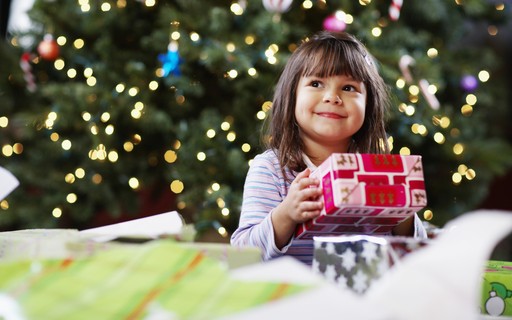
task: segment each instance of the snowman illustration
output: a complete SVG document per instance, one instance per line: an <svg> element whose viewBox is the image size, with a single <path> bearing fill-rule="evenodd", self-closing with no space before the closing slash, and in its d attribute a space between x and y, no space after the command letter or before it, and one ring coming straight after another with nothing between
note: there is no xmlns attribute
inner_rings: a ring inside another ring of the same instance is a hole
<svg viewBox="0 0 512 320"><path fill-rule="evenodd" d="M503 314L505 310L505 299L512 297L512 291L507 289L507 287L501 283L497 282L490 282L491 290L489 293L489 297L485 304L485 311L490 315L495 316L499 316Z"/></svg>

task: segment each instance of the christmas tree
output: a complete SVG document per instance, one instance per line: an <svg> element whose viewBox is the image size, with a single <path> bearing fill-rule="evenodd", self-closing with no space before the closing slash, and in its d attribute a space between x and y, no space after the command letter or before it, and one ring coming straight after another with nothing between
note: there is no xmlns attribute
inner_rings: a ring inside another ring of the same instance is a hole
<svg viewBox="0 0 512 320"><path fill-rule="evenodd" d="M362 40L373 54L394 96L388 130L393 153L422 154L429 204L422 216L439 225L477 206L484 197L493 178L512 166L512 151L502 131L509 117L502 63L493 47L470 41L475 32L485 32L484 40L489 43L509 17L509 8L503 3L490 3L477 0L455 1L434 0L414 1L291 1L110 0L100 1L36 0L29 14L36 27L24 32L12 31L1 45L0 109L1 165L15 174L21 182L20 187L1 203L0 228L64 227L83 228L97 225L101 216L122 218L161 213L150 204L161 204L158 209L177 210L200 231L213 228L226 238L238 223L244 179L252 158L262 150L259 131L271 105L273 87L286 60L297 45L321 29L348 31Z"/></svg>

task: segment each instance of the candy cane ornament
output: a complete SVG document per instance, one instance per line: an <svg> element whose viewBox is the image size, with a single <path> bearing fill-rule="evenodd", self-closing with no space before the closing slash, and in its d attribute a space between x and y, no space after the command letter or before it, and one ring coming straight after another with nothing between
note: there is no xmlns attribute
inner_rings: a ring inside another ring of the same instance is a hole
<svg viewBox="0 0 512 320"><path fill-rule="evenodd" d="M407 84L412 84L413 80L413 78L409 68L415 61L411 56L407 55L402 55L399 61L399 67L402 73Z"/></svg>
<svg viewBox="0 0 512 320"><path fill-rule="evenodd" d="M388 11L389 16L391 20L396 21L398 20L400 16L400 12L403 4L403 0L392 0Z"/></svg>
<svg viewBox="0 0 512 320"><path fill-rule="evenodd" d="M439 110L440 104L435 94L430 93L428 89L430 85L428 81L424 79L420 79L418 83L420 90L428 105L434 110ZM403 55L400 59L398 64L404 78L407 84L411 85L414 81L412 74L410 70L410 66L414 64L415 62L414 58L408 55Z"/></svg>
<svg viewBox="0 0 512 320"><path fill-rule="evenodd" d="M262 2L266 10L273 13L283 13L289 10L290 7L293 1L294 0L262 0Z"/></svg>
<svg viewBox="0 0 512 320"><path fill-rule="evenodd" d="M26 53L23 53L20 59L20 66L24 74L24 80L25 80L27 84L26 85L28 91L33 92L35 91L37 87L35 82L35 78L32 72L32 68L30 64L31 57L30 53L24 52Z"/></svg>
<svg viewBox="0 0 512 320"><path fill-rule="evenodd" d="M433 110L439 110L440 104L438 100L435 95L429 92L429 85L430 85L428 81L424 79L421 79L418 84L419 84L420 90L422 93L425 99L429 105Z"/></svg>

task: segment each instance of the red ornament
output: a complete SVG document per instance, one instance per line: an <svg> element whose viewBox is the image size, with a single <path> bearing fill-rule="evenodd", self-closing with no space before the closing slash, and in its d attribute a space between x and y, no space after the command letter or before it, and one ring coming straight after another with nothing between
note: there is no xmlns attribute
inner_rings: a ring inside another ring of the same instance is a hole
<svg viewBox="0 0 512 320"><path fill-rule="evenodd" d="M51 35L45 35L44 39L39 44L37 48L37 50L41 58L45 60L53 61L57 59L59 55L60 52L59 47L57 43L53 38Z"/></svg>

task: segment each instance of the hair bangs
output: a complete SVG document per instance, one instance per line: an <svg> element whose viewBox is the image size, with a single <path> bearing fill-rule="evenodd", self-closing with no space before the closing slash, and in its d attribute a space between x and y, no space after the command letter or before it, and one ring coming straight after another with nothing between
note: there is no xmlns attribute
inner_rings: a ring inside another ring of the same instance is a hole
<svg viewBox="0 0 512 320"><path fill-rule="evenodd" d="M302 76L315 76L324 78L333 76L342 75L350 76L357 81L364 81L369 78L368 71L368 65L362 53L356 48L349 48L352 44L343 41L333 40L310 47L308 57L303 61L310 61L303 68Z"/></svg>

